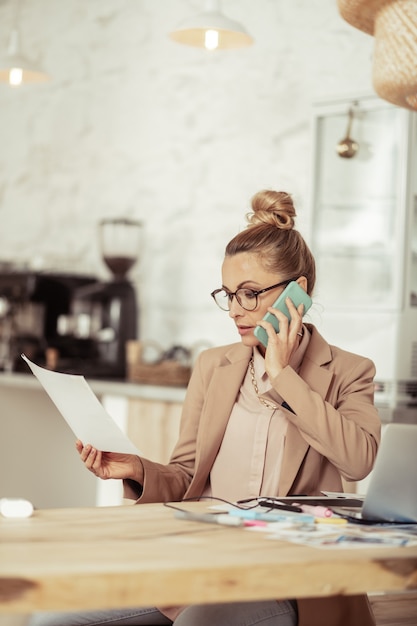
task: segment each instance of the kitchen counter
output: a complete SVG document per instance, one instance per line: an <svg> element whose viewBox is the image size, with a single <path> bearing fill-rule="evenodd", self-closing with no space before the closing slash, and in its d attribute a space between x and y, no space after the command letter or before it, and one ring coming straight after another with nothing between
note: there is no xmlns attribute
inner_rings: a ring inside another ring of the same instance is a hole
<svg viewBox="0 0 417 626"><path fill-rule="evenodd" d="M186 387L162 385L139 384L121 380L108 380L85 378L96 395L100 397L122 397L128 399L151 400L172 403L183 403L186 393ZM400 406L395 408L391 407L384 394L375 393L375 405L378 410L382 423L396 422L417 423L417 406L406 407ZM26 390L43 390L37 378L31 374L21 373L8 373L0 372L0 388L5 387Z"/></svg>
<svg viewBox="0 0 417 626"><path fill-rule="evenodd" d="M155 385L134 383L121 380L86 379L96 395L101 397L105 396L120 397L133 399L154 400L165 402L183 403L187 388L164 385ZM383 394L375 393L375 405L379 412L382 424L394 421L417 422L417 410L414 406L410 415L404 416L404 411L398 408L394 410L389 404ZM0 387L9 387L19 389L43 389L34 375L22 373L8 373L0 372Z"/></svg>
<svg viewBox="0 0 417 626"><path fill-rule="evenodd" d="M176 387L172 386L140 384L119 380L104 380L86 378L87 381L96 395L101 396L121 396L129 398L135 398L164 401L165 402L183 402L186 391L186 387ZM30 374L20 373L6 373L2 372L0 375L0 387L10 387L20 389L42 390L42 387L36 377Z"/></svg>

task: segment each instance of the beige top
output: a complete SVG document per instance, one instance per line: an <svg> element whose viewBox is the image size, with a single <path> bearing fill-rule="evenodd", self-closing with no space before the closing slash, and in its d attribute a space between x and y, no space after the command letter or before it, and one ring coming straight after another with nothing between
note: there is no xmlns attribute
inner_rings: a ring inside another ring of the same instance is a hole
<svg viewBox="0 0 417 626"><path fill-rule="evenodd" d="M203 495L211 495L231 501L263 495L273 495L277 493L288 421L284 411L279 406L284 401L275 394L271 396L272 387L267 376L264 359L256 347L253 354L255 377L259 393L269 404L273 404L276 408L269 408L262 404L256 394L249 367L241 386L237 399L230 416L220 448L210 473L210 484L206 489ZM305 329L299 346L292 356L290 362L292 369L298 371L309 341L310 333Z"/></svg>

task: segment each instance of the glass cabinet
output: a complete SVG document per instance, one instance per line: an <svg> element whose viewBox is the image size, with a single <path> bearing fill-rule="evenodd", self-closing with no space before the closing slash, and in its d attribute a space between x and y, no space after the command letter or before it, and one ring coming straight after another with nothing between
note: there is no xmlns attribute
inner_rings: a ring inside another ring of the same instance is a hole
<svg viewBox="0 0 417 626"><path fill-rule="evenodd" d="M313 107L312 227L311 242L317 265L317 283L314 296L316 324L330 342L373 359L376 365L380 400L391 406L396 406L400 396L408 403L411 389L416 393L417 369L417 162L416 157L417 135L416 113L392 105L374 96L367 96L316 103Z"/></svg>

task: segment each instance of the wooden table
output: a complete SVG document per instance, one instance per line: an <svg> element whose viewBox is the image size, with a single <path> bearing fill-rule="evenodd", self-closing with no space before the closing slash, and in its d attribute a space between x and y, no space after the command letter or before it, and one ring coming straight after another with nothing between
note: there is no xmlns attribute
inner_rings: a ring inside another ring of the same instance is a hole
<svg viewBox="0 0 417 626"><path fill-rule="evenodd" d="M242 528L233 528L176 519L173 511L159 504L102 508L75 508L35 511L33 517L21 520L0 518L0 613L29 613L35 610L72 610L147 605L162 605L246 599L301 597L383 591L398 591L417 588L417 547L349 549L320 549L269 539L265 534Z"/></svg>

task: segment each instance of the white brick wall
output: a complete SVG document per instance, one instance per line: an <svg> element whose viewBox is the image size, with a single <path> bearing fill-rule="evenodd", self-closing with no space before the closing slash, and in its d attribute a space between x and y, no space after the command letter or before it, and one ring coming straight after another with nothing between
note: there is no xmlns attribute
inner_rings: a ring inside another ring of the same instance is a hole
<svg viewBox="0 0 417 626"><path fill-rule="evenodd" d="M50 84L13 89L0 84L0 259L42 264L48 268L85 270L107 275L99 255L96 224L104 216L132 216L143 220L147 228L141 262L131 274L138 286L142 308L141 334L144 339L156 339L166 346L178 343L189 345L201 339L217 344L238 339L226 314L216 310L208 293L220 283L220 266L226 241L242 227L251 196L265 186L292 192L299 208L299 227L307 236L311 161L310 103L318 97L370 92L372 38L346 24L338 14L336 0L223 0L223 12L247 26L257 43L245 50L210 53L174 44L166 35L172 25L204 7L204 0L23 0L20 24L24 53L39 60L54 78ZM6 50L13 14L12 0L0 0L0 51Z"/></svg>

